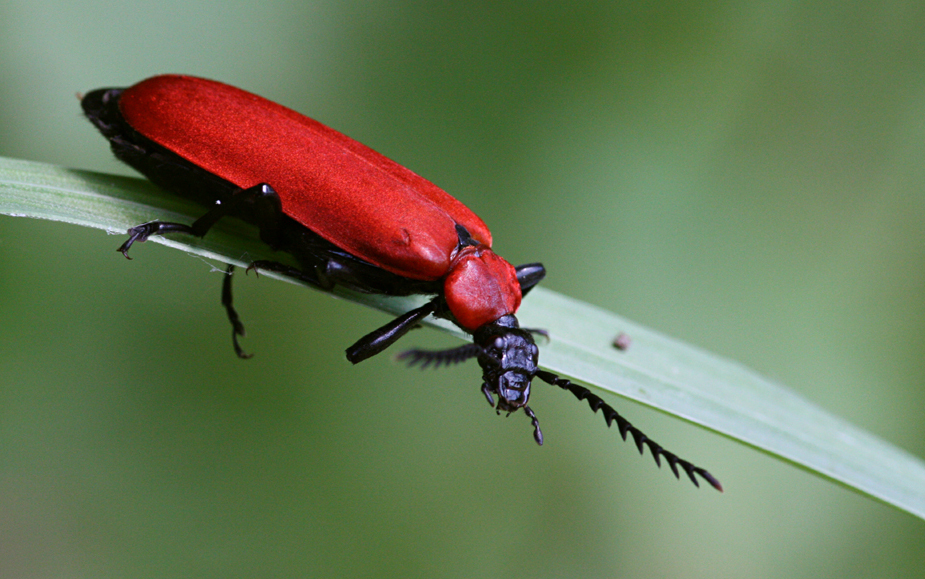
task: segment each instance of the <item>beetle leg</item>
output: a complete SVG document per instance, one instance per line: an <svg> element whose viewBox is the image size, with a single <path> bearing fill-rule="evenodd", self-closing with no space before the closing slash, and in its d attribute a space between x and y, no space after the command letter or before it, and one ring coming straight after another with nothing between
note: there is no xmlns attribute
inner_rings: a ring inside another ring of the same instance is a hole
<svg viewBox="0 0 925 579"><path fill-rule="evenodd" d="M356 364L383 351L413 328L427 316L438 311L440 304L440 298L435 298L425 304L402 315L385 325L364 336L346 350L347 359ZM349 287L349 268L343 267L334 260L329 260L326 267L316 267L314 272L310 273L279 262L261 260L253 262L247 269L256 271L263 270L272 271L310 283L326 290L332 289L342 275ZM319 273L323 268L325 275ZM477 355L477 352L465 356Z"/></svg>
<svg viewBox="0 0 925 579"><path fill-rule="evenodd" d="M528 292L544 278L546 274L545 268L539 263L532 263L519 266L516 269L517 278L521 288L522 295L526 296Z"/></svg>
<svg viewBox="0 0 925 579"><path fill-rule="evenodd" d="M246 359L253 356L244 352L239 343L238 338L245 336L245 329L233 305L232 294L232 280L235 266L229 264L226 270L226 277L223 281L222 292L222 304L226 310L228 318L232 326L232 337L234 350L239 358Z"/></svg>
<svg viewBox="0 0 925 579"><path fill-rule="evenodd" d="M542 446L543 442L543 435L541 431L539 426L539 422L534 412L527 406L523 406L524 410L527 415L531 420L532 424L534 428L534 438L538 445Z"/></svg>
<svg viewBox="0 0 925 579"><path fill-rule="evenodd" d="M524 328L522 329L532 334L538 335L543 337L548 343L550 336L548 330L536 328Z"/></svg>
<svg viewBox="0 0 925 579"><path fill-rule="evenodd" d="M232 279L235 266L229 264L226 270L226 277L223 281L222 290L222 304L226 310L227 316L232 326L232 337L234 349L239 358L246 359L253 356L244 352L239 343L238 337L245 337L245 329L233 305L232 290ZM276 272L320 286L318 280L295 268L278 262L266 261L257 261L250 264L246 271L254 270L256 274L259 269Z"/></svg>
<svg viewBox="0 0 925 579"><path fill-rule="evenodd" d="M132 259L128 254L130 247L136 242L145 242L151 235L177 231L189 234L193 234L192 227L184 224L167 222L154 221L131 228L127 232L130 237L116 250L123 254L127 259Z"/></svg>
<svg viewBox="0 0 925 579"><path fill-rule="evenodd" d="M263 183L236 192L224 203L218 202L207 212L190 225L178 223L154 221L128 229L129 239L117 249L127 258L130 247L136 242L144 242L152 235L173 232L181 232L202 238L218 220L238 210L243 203L250 202L256 206L262 236L274 240L279 237L277 224L282 213L278 195L269 184Z"/></svg>
<svg viewBox="0 0 925 579"><path fill-rule="evenodd" d="M418 324L422 320L437 309L437 302L439 298L435 298L427 303L406 313L378 329L364 336L346 350L347 359L355 364L360 362L383 351Z"/></svg>
<svg viewBox="0 0 925 579"><path fill-rule="evenodd" d="M490 387L490 386L487 382L483 384L481 390L491 407L495 409L495 403Z"/></svg>

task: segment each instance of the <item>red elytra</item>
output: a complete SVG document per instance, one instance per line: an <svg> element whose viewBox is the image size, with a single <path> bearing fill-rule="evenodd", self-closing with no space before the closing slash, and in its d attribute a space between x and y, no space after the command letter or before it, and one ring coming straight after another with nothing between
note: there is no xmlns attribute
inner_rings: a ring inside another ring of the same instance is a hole
<svg viewBox="0 0 925 579"><path fill-rule="evenodd" d="M235 216L257 224L262 240L299 261L300 267L269 261L254 262L252 268L276 271L328 290L339 284L363 292L393 295L427 294L436 296L357 341L346 353L353 364L380 353L430 315L448 319L473 335L473 343L442 351L412 350L399 355L414 364L439 366L476 358L483 371L482 393L499 413L523 410L531 420L537 444L544 442L537 418L528 405L533 377L564 389L603 413L609 427L615 421L623 438L631 434L641 454L647 446L658 465L663 457L677 478L679 465L697 487L699 475L720 491L722 485L705 470L663 449L589 390L538 367L538 351L531 330L521 328L514 314L522 299L546 274L538 262L515 268L492 251L490 230L471 210L432 183L369 148L320 123L254 94L214 81L187 76L165 75L151 78L126 89L98 89L85 94L81 103L87 117L108 140L115 155L166 189L208 206L210 210L191 225L156 221L130 228L129 238L119 249L125 256L134 242L175 231L203 237L222 216ZM244 331L230 297L233 266L229 266L221 298L232 324L235 351L246 358L237 341Z"/></svg>
<svg viewBox="0 0 925 579"><path fill-rule="evenodd" d="M123 91L119 105L124 120L142 135L205 170L245 189L266 182L279 194L283 213L337 246L385 270L411 279L434 280L446 277L444 288L452 311L464 328L472 330L518 310L522 292L513 266L490 251L492 236L482 220L463 204L426 179L360 143L316 121L266 99L219 82L186 76L166 75L149 78ZM457 224L462 225L480 246L470 252L458 252Z"/></svg>
<svg viewBox="0 0 925 579"><path fill-rule="evenodd" d="M283 212L330 241L364 259L400 275L417 279L439 279L449 269L449 255L457 248L456 222L466 227L472 237L490 248L492 241L488 228L469 208L427 180L360 143L316 121L266 99L219 82L183 76L167 75L147 79L125 90L118 103L124 119L139 133L213 174L218 175L243 189L265 182L271 183L281 198Z"/></svg>

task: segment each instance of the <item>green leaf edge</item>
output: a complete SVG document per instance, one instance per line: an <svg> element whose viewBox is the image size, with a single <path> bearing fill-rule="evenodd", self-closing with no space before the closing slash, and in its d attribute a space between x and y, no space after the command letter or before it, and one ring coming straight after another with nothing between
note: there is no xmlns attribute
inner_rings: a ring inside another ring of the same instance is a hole
<svg viewBox="0 0 925 579"><path fill-rule="evenodd" d="M787 389L764 378L741 365L661 335L607 311L539 287L533 290L517 315L524 326L549 330L550 340L540 346L543 367L586 384L631 399L726 436L925 519L925 462L830 414ZM156 218L171 221L190 222L202 212L201 207L162 193L147 181L0 157L0 214L60 221L122 234L127 228ZM256 259L284 259L254 241L255 233L252 227L228 219L202 240L182 235L155 237L150 240L210 259L243 266ZM351 292L337 288L333 294L395 315L421 302L420 298L395 298ZM619 352L611 343L620 331L632 337L631 349ZM440 319L428 323L463 336L459 330ZM291 279L269 273L264 275L295 283Z"/></svg>

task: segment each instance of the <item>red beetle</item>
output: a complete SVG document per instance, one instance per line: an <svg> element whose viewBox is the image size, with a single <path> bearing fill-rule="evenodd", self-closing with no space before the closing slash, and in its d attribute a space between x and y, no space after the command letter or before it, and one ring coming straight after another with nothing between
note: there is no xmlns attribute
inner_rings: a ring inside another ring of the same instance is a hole
<svg viewBox="0 0 925 579"><path fill-rule="evenodd" d="M416 365L457 363L476 356L483 372L482 392L498 413L523 409L532 421L536 442L544 441L535 414L527 405L534 376L587 400L594 411L602 409L609 426L615 420L623 439L631 432L640 453L647 444L658 465L664 456L677 477L679 464L698 487L697 473L720 491L720 483L705 470L675 456L647 437L589 390L538 368L538 351L531 330L520 328L515 315L523 296L546 275L539 263L515 267L491 251L492 237L484 222L463 204L427 180L369 148L320 123L266 99L222 83L188 76L166 75L153 77L126 89L97 89L85 95L81 103L87 117L110 142L115 155L163 188L207 206L209 210L191 225L156 221L129 229L129 238L119 249L127 258L130 245L157 233L181 232L201 237L226 214L257 224L263 242L296 258L298 269L278 262L256 261L250 268L277 271L328 290L339 284L362 292L392 295L431 294L435 298L369 334L347 349L347 358L355 364L382 351L431 314L449 320L473 335L474 343L443 351L411 350L400 355ZM234 347L239 356L246 357L237 342L244 329L231 303L231 265L223 287L223 301L232 324Z"/></svg>

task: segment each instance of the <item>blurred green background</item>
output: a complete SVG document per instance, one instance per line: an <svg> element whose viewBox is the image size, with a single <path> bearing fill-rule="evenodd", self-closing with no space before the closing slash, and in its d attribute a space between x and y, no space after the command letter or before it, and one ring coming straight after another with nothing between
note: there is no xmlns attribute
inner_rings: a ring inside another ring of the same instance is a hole
<svg viewBox="0 0 925 579"><path fill-rule="evenodd" d="M7 0L0 4L0 155L129 175L81 115L75 93L106 86L125 86L159 72L183 72L223 80L293 107L364 142L441 185L478 212L494 231L497 251L514 263L541 260L550 271L544 286L601 306L759 370L823 407L922 457L925 449L925 4L912 2L598 3L146 2ZM693 487L656 468L563 391L539 386L532 405L543 421L547 445L535 446L525 417L497 418L481 397L475 364L436 373L407 370L384 355L352 368L342 349L387 320L386 315L288 284L240 277L236 294L254 359L236 360L219 297L220 276L204 261L155 245L139 246L131 263L114 252L123 238L60 224L0 216L0 577L921 577L925 555L924 522L715 435L624 400L610 398L624 415L671 450L709 468L727 487L725 495ZM405 346L455 343L430 329L406 338Z"/></svg>

